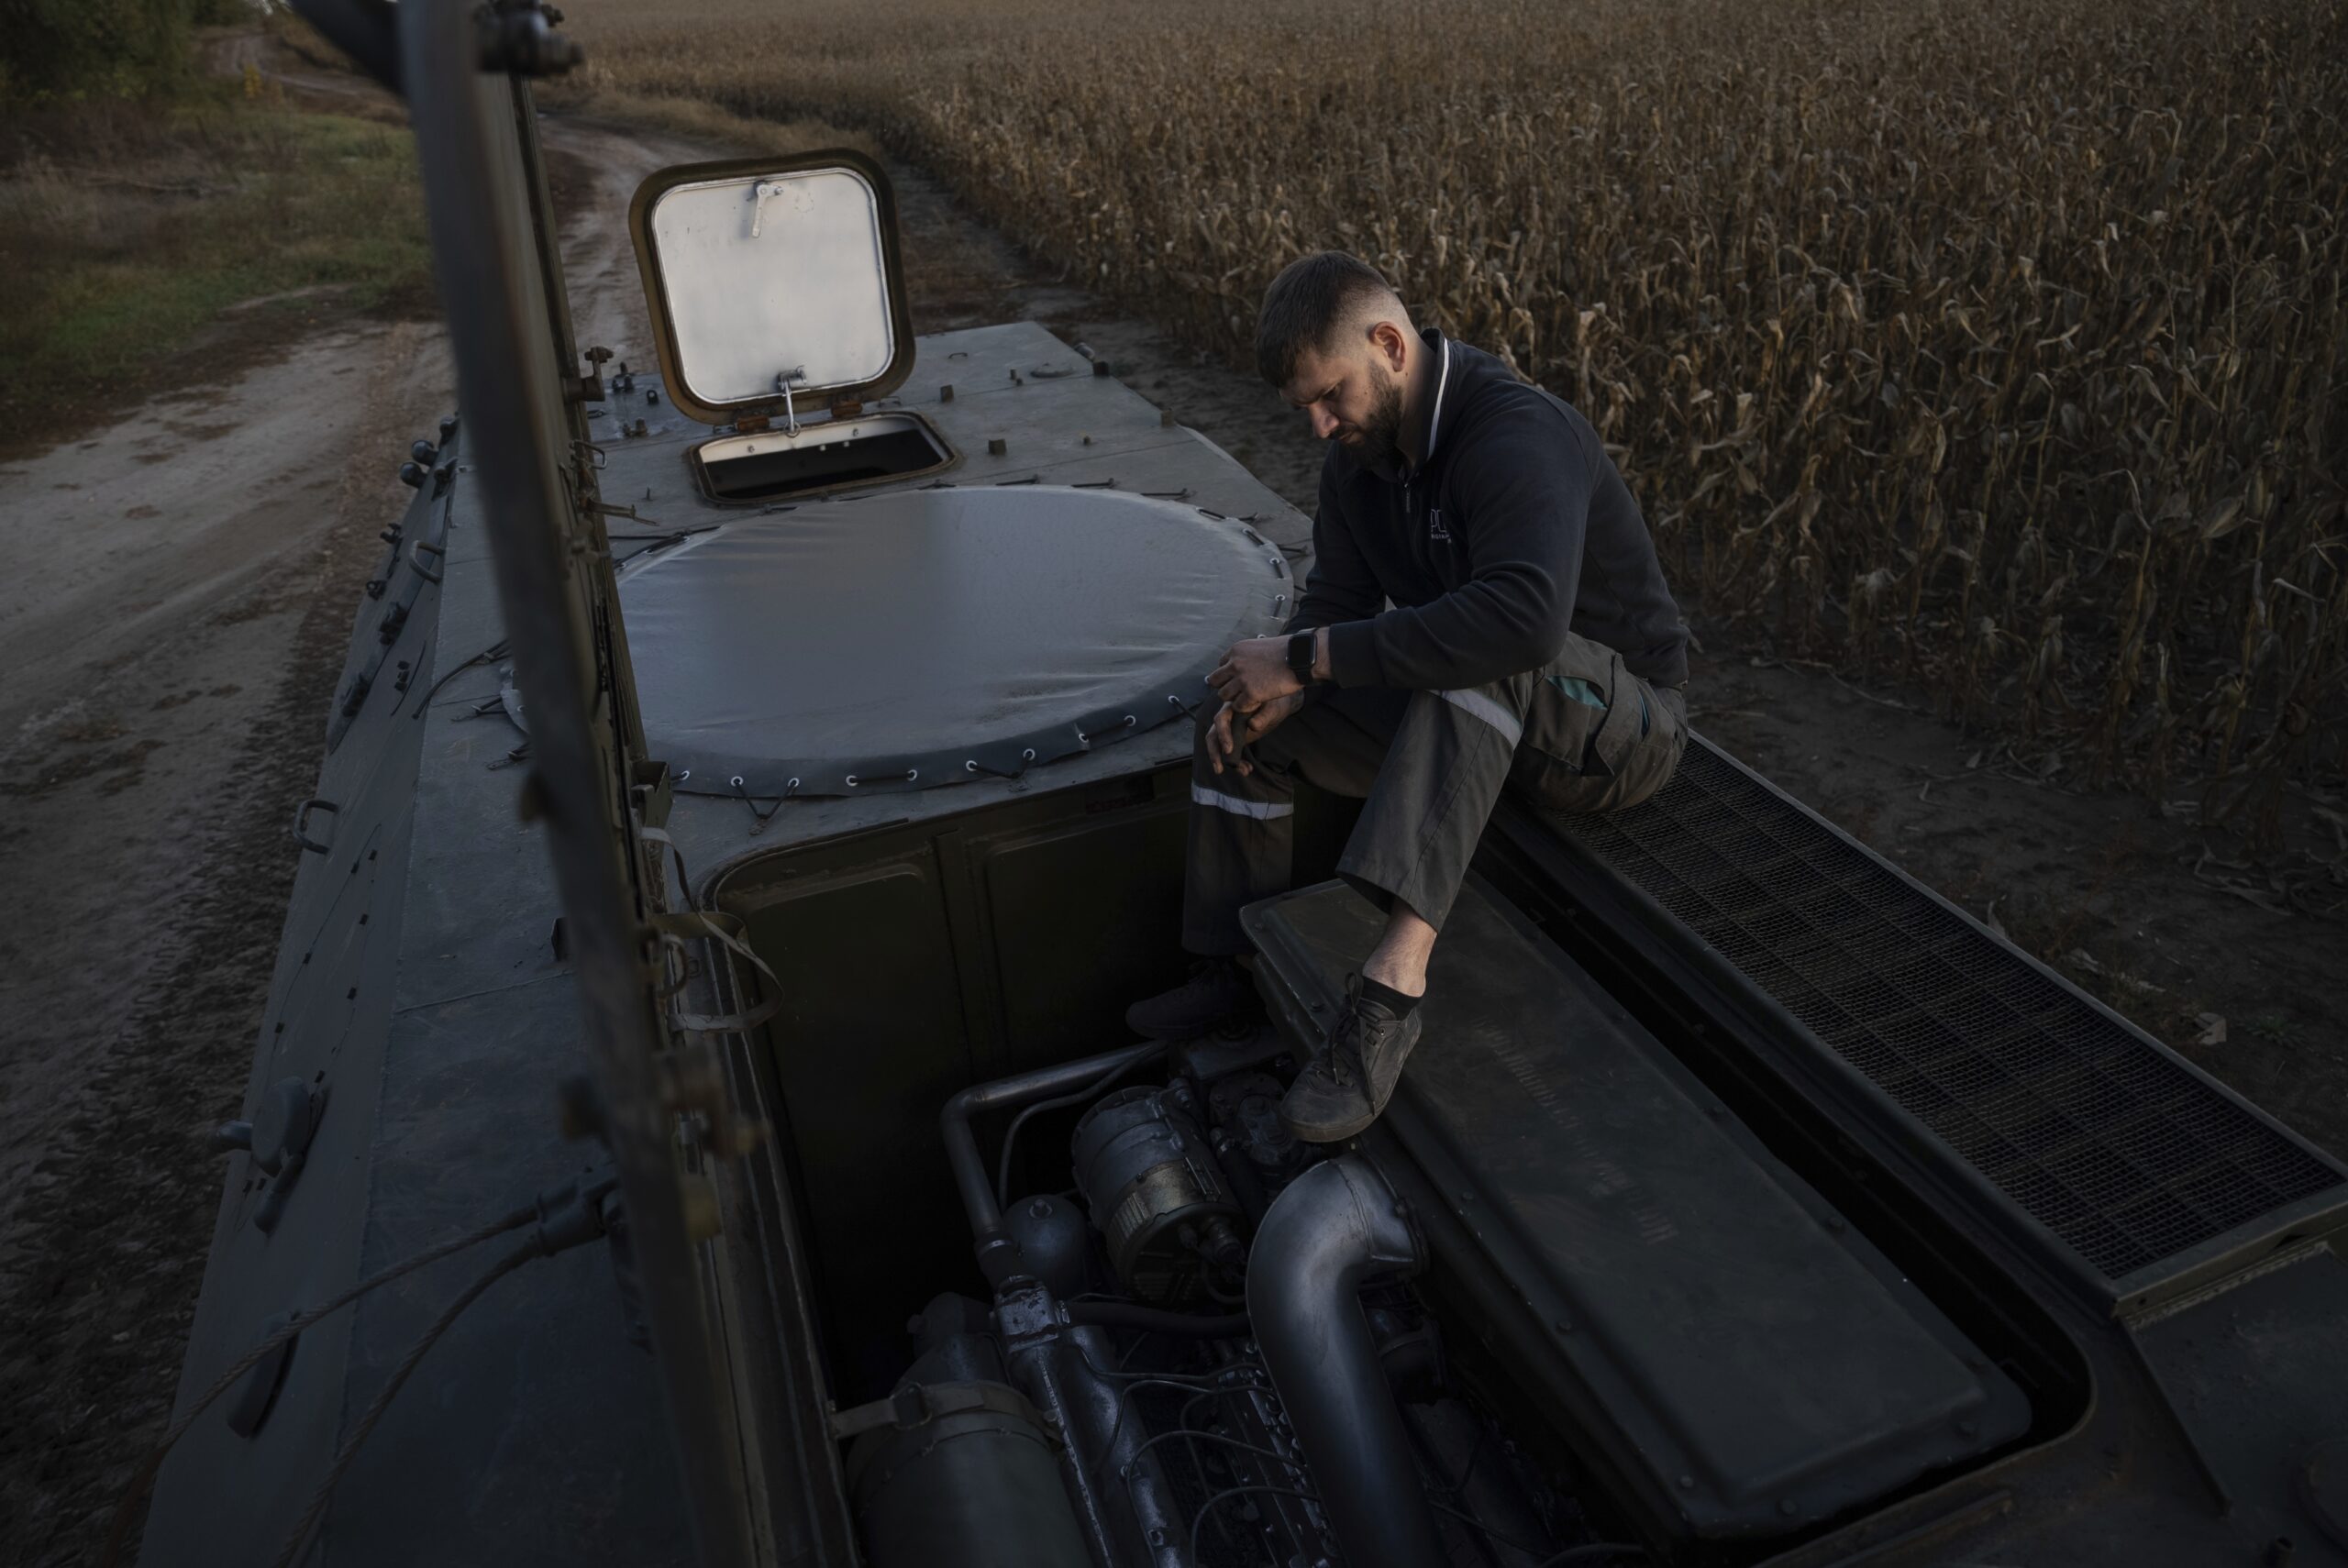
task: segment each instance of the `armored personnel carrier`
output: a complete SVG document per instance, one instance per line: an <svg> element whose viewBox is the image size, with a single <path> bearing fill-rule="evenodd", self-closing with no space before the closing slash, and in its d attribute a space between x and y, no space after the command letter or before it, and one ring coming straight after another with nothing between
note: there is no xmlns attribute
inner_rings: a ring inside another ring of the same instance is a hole
<svg viewBox="0 0 2348 1568"><path fill-rule="evenodd" d="M408 457L415 493L359 603L242 1122L222 1129L225 1190L168 1452L152 1475L142 1562L1081 1565L2235 1565L2348 1562L2348 1171L1698 737L1673 785L1634 812L1568 821L1503 804L1439 953L1424 1040L1387 1117L1351 1146L1299 1147L1270 1112L1376 930L1343 884L1313 881L1250 909L1264 1021L1167 1047L1127 1036L1123 1005L1174 979L1191 720L1221 648L1285 618L1303 521L1221 452L1036 326L911 336L888 179L852 153L672 169L645 184L631 216L659 343L657 373L573 342L526 75L567 56L539 11L411 0L312 12L412 105L458 367L457 410ZM1334 861L1344 804L1305 800L1302 858Z"/></svg>

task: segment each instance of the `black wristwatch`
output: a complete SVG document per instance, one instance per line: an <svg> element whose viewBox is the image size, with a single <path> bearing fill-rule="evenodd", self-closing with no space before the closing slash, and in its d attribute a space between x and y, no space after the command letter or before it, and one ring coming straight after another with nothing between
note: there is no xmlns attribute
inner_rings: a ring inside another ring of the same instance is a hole
<svg viewBox="0 0 2348 1568"><path fill-rule="evenodd" d="M1301 685L1310 687L1316 683L1313 669L1315 661L1317 631L1310 629L1294 634L1288 641L1288 665Z"/></svg>

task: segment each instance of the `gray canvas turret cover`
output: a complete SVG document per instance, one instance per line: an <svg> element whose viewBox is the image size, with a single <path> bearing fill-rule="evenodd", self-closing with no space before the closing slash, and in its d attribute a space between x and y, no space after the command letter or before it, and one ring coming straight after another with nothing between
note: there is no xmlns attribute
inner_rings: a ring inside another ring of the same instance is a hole
<svg viewBox="0 0 2348 1568"><path fill-rule="evenodd" d="M1102 491L1016 486L927 490L809 505L718 527L637 561L620 580L648 743L688 791L765 799L925 788L991 775L1008 776L1187 716L1211 696L1202 679L1232 641L1276 631L1294 595L1284 557L1240 522L1173 502Z"/></svg>

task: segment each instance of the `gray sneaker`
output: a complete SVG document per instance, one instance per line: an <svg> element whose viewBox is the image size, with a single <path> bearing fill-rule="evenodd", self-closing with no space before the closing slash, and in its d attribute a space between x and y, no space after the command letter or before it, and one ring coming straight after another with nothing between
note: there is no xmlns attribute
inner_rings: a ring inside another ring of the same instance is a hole
<svg viewBox="0 0 2348 1568"><path fill-rule="evenodd" d="M1315 1143L1342 1142L1365 1131L1385 1109L1422 1029L1417 1010L1399 1018L1381 1003L1361 997L1358 975L1348 977L1347 1002L1331 1034L1329 1045L1297 1077L1279 1108L1281 1122L1300 1140Z"/></svg>
<svg viewBox="0 0 2348 1568"><path fill-rule="evenodd" d="M1130 1005L1125 1015L1129 1028L1146 1037L1168 1041L1190 1039L1206 1033L1243 1011L1251 1001L1252 992L1247 978L1232 958L1211 957L1194 963L1191 978L1177 988Z"/></svg>

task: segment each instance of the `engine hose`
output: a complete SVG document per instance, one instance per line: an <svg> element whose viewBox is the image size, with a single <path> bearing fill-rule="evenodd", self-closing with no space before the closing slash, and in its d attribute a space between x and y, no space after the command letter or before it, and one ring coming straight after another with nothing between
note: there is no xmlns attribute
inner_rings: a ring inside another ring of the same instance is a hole
<svg viewBox="0 0 2348 1568"><path fill-rule="evenodd" d="M1314 1165L1281 1192L1258 1228L1246 1276L1247 1297L1265 1367L1291 1422L1344 1560L1357 1568L1419 1568L1446 1560L1429 1502L1416 1480L1416 1462L1358 1295L1371 1279L1414 1273L1425 1264L1425 1253L1403 1207L1371 1165L1349 1154Z"/></svg>
<svg viewBox="0 0 2348 1568"><path fill-rule="evenodd" d="M1104 1076L1164 1053L1165 1043L1154 1041L1102 1055L965 1088L947 1100L940 1114L941 1132L948 1160L972 1230L980 1268L991 1285L999 1288L1007 1279L1019 1276L1024 1267L1017 1247L1004 1231L1000 1204L970 1128L970 1117L980 1110L1020 1105L1093 1083Z"/></svg>
<svg viewBox="0 0 2348 1568"><path fill-rule="evenodd" d="M1124 1302L1074 1299L1064 1304L1066 1315L1071 1325L1138 1330L1187 1338L1206 1339L1235 1338L1248 1333L1249 1319L1246 1312L1210 1316L1176 1312Z"/></svg>

